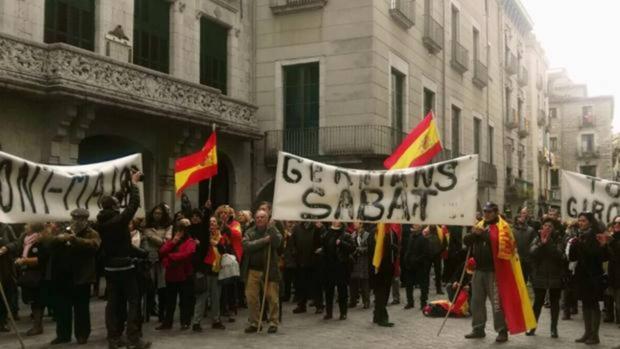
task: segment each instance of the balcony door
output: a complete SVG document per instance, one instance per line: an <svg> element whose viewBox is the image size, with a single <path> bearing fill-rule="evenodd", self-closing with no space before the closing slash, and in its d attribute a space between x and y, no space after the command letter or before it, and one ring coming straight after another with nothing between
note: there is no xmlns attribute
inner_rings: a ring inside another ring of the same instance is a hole
<svg viewBox="0 0 620 349"><path fill-rule="evenodd" d="M283 66L284 118L283 143L283 150L295 154L303 156L314 156L318 155L319 133L319 62L312 63Z"/></svg>

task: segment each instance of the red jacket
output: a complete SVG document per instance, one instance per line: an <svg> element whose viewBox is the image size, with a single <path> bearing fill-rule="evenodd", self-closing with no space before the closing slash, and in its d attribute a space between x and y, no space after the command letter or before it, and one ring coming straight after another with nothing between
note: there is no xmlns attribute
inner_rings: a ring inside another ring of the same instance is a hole
<svg viewBox="0 0 620 349"><path fill-rule="evenodd" d="M178 246L174 244L172 240L166 241L159 251L160 257L162 261L162 265L165 269L165 278L167 282L181 282L186 280L191 276L193 272L192 257L196 250L196 242L191 238L187 238L187 239L179 243Z"/></svg>
<svg viewBox="0 0 620 349"><path fill-rule="evenodd" d="M231 232L230 244L231 244L235 254L238 262L240 262L243 255L242 238L241 227L239 222L233 220L228 226Z"/></svg>

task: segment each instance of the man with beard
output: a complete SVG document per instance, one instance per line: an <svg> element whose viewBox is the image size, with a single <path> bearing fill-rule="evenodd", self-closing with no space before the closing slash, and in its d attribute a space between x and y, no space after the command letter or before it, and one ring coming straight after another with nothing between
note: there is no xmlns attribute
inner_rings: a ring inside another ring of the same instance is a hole
<svg viewBox="0 0 620 349"><path fill-rule="evenodd" d="M140 339L140 320L139 316L140 298L138 283L138 277L134 260L136 256L136 251L132 244L129 229L129 223L133 218L140 205L139 189L136 185L143 175L141 171L132 171L131 180L128 186L129 194L129 200L125 209L121 212L118 199L113 196L105 196L100 199L102 208L97 217L97 228L102 240L102 247L105 258L104 262L106 274L106 280L108 295L108 301L106 305L106 326L108 333L109 349L115 349L127 345L121 339L125 326L126 319L128 348L133 349L145 349L150 347L151 342L145 342Z"/></svg>

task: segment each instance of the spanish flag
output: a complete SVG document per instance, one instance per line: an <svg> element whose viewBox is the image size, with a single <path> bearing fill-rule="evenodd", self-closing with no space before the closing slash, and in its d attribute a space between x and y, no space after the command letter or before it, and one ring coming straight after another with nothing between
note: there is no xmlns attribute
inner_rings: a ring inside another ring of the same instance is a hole
<svg viewBox="0 0 620 349"><path fill-rule="evenodd" d="M201 150L195 153L176 160L175 163L175 183L177 195L180 195L189 186L216 175L217 173L217 158L216 135L214 130Z"/></svg>
<svg viewBox="0 0 620 349"><path fill-rule="evenodd" d="M442 148L437 129L436 124L433 119L433 114L431 110L426 116L407 136L401 144L397 148L395 152L384 161L384 167L389 170L402 169L411 167L422 166L430 162L434 156L440 152ZM383 254L383 242L385 235L385 228L384 223L378 223L376 234L376 244L372 263L377 273Z"/></svg>
<svg viewBox="0 0 620 349"><path fill-rule="evenodd" d="M518 334L537 327L537 322L533 314L533 310L523 276L518 254L516 250L516 243L508 223L500 217L498 223L490 226L490 236L495 269L496 282L500 300L501 307L504 313L507 327L510 334ZM483 228L484 220L478 223L477 227Z"/></svg>
<svg viewBox="0 0 620 349"><path fill-rule="evenodd" d="M431 161L433 157L441 151L442 147L436 124L433 118L433 113L429 112L426 116L407 136L394 152L384 162L385 169L401 169L425 165Z"/></svg>

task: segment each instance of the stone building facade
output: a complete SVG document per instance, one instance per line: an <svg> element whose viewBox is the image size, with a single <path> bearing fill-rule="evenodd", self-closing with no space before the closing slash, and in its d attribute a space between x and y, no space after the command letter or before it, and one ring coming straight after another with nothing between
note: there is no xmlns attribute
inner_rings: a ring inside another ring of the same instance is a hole
<svg viewBox="0 0 620 349"><path fill-rule="evenodd" d="M136 152L143 153L145 174L145 204L148 208L161 201L174 203L173 167L175 158L200 149L215 123L218 128L218 153L220 161L220 175L214 180L213 198L216 203L230 203L247 208L252 201L253 141L261 138L255 105L251 103L253 74L251 1L104 0L0 0L0 93L3 107L0 112L0 144L2 150L34 161L56 164L90 163ZM200 185L186 192L195 204L206 199L207 185Z"/></svg>
<svg viewBox="0 0 620 349"><path fill-rule="evenodd" d="M566 69L557 69L548 72L549 88L549 115L551 122L550 147L555 155L555 167L551 172L550 182L554 192L553 196L555 203L559 204L560 197L559 192L559 169L568 170L606 179L614 179L612 155L613 142L612 125L614 109L614 101L613 96L588 96L587 85L574 83L569 77Z"/></svg>

